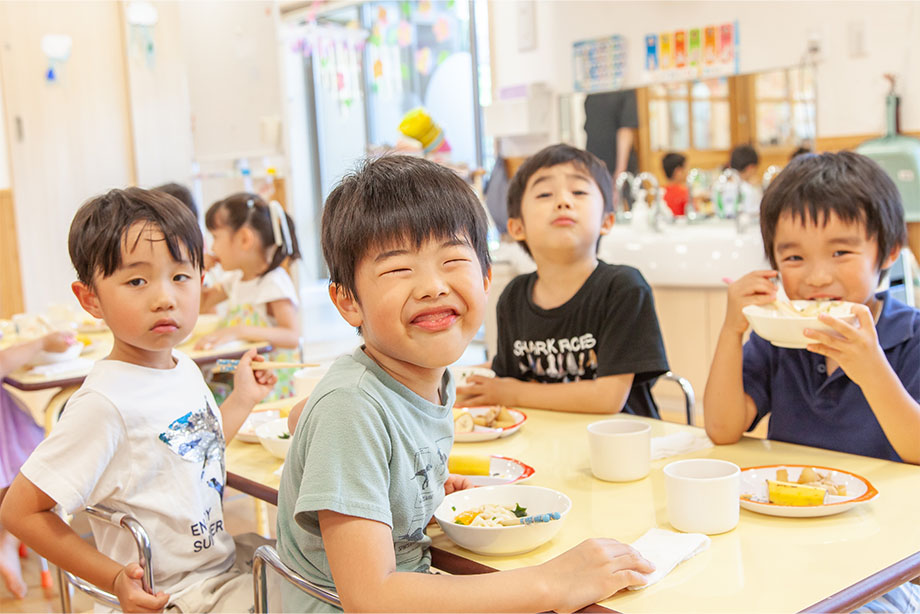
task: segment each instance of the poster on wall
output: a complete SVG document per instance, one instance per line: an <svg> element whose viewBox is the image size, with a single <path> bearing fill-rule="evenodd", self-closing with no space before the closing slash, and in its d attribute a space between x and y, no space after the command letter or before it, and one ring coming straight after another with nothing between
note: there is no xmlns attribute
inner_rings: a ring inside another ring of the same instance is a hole
<svg viewBox="0 0 920 614"><path fill-rule="evenodd" d="M609 37L573 42L573 59L574 91L587 93L620 89L624 84L626 54L625 49L625 41L622 35L613 35Z"/></svg>
<svg viewBox="0 0 920 614"><path fill-rule="evenodd" d="M716 24L645 35L645 44L646 56L641 82L648 83L694 79L739 74L739 33L737 21L730 23Z"/></svg>

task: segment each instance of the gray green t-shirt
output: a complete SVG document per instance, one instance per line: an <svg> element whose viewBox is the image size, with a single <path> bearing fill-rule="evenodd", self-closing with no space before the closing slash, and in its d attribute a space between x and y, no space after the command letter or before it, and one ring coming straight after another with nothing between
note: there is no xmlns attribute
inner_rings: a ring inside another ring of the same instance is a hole
<svg viewBox="0 0 920 614"><path fill-rule="evenodd" d="M340 357L313 391L296 428L282 474L278 499L277 550L284 563L306 578L324 587L334 587L318 523L318 510L326 510L381 522L391 527L397 571L427 571L430 564L429 539L424 530L444 496L444 484L448 475L447 460L453 441L452 406L456 395L447 369L441 384L443 404L430 403L389 375L359 348L351 356ZM291 593L285 590L285 611L318 611L330 607L301 593L296 604L288 603Z"/></svg>

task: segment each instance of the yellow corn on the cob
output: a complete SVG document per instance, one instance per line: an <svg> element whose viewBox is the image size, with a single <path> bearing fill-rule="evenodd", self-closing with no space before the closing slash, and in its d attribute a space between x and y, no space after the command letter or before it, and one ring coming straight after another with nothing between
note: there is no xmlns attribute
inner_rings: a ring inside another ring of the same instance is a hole
<svg viewBox="0 0 920 614"><path fill-rule="evenodd" d="M809 486L793 483L767 479L769 502L774 504L794 506L808 506L823 505L827 491L823 488Z"/></svg>
<svg viewBox="0 0 920 614"><path fill-rule="evenodd" d="M487 456L473 455L450 455L448 459L448 469L450 473L465 475L490 475L490 467L491 457Z"/></svg>

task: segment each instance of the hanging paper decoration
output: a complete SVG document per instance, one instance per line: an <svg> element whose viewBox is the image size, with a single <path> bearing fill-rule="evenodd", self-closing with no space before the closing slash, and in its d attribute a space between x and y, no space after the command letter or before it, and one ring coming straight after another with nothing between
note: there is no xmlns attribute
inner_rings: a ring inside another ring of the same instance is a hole
<svg viewBox="0 0 920 614"><path fill-rule="evenodd" d="M385 7L382 6L378 8L378 13L377 18L379 23L383 24L387 24L387 11Z"/></svg>
<svg viewBox="0 0 920 614"><path fill-rule="evenodd" d="M401 21L397 28L397 44L403 48L408 47L412 41L412 27L410 23L406 21Z"/></svg>
<svg viewBox="0 0 920 614"><path fill-rule="evenodd" d="M427 15L431 10L431 0L420 0L418 4L418 10L421 15Z"/></svg>
<svg viewBox="0 0 920 614"><path fill-rule="evenodd" d="M381 60L377 59L373 64L373 75L375 80L380 79L383 75L383 64Z"/></svg>
<svg viewBox="0 0 920 614"><path fill-rule="evenodd" d="M379 23L373 25L371 34L368 40L373 45L378 46L382 44L382 27Z"/></svg>
<svg viewBox="0 0 920 614"><path fill-rule="evenodd" d="M437 19L432 28L435 38L437 42L442 42L449 38L450 34L450 26L448 20L442 16Z"/></svg>
<svg viewBox="0 0 920 614"><path fill-rule="evenodd" d="M446 50L441 50L438 55L437 60L437 65L441 65L450 55L450 52Z"/></svg>
<svg viewBox="0 0 920 614"><path fill-rule="evenodd" d="M411 3L407 0L403 0L400 4L401 10L405 19L409 19L411 16Z"/></svg>
<svg viewBox="0 0 920 614"><path fill-rule="evenodd" d="M432 62L432 53L430 47L423 47L415 52L415 56L416 70L422 75L427 75L430 73Z"/></svg>
<svg viewBox="0 0 920 614"><path fill-rule="evenodd" d="M72 39L69 35L55 34L47 34L42 37L41 42L41 48L48 62L48 66L44 75L47 82L57 82L61 75L61 70L65 61L69 58L72 46Z"/></svg>

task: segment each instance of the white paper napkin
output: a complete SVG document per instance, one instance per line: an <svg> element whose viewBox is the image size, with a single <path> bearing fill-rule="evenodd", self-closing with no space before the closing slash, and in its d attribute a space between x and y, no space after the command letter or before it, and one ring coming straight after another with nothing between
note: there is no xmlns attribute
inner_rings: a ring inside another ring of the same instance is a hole
<svg viewBox="0 0 920 614"><path fill-rule="evenodd" d="M33 374L43 376L53 376L73 372L86 371L92 367L94 361L84 358L77 358L72 360L35 366L29 371Z"/></svg>
<svg viewBox="0 0 920 614"><path fill-rule="evenodd" d="M698 533L681 533L655 528L651 528L631 545L656 566L656 571L647 576L647 584L627 587L631 590L639 590L655 583L664 577L680 563L707 549L711 541L708 536Z"/></svg>
<svg viewBox="0 0 920 614"><path fill-rule="evenodd" d="M687 453L710 447L714 445L704 433L678 432L670 435L655 437L651 438L651 460L657 460L671 456Z"/></svg>

